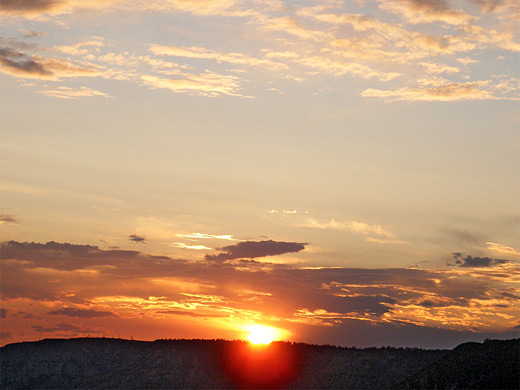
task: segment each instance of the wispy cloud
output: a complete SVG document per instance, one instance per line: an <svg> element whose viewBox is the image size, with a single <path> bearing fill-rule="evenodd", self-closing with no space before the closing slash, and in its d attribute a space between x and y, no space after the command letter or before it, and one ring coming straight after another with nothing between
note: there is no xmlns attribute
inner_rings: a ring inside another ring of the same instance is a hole
<svg viewBox="0 0 520 390"><path fill-rule="evenodd" d="M175 242L177 243L172 243L168 245L175 248L185 249L198 250L209 250L213 249L204 245L191 245L179 242Z"/></svg>
<svg viewBox="0 0 520 390"><path fill-rule="evenodd" d="M405 87L394 90L382 90L371 88L364 90L361 94L362 97L383 99L389 102L394 101L446 101L469 100L490 100L497 99L492 92L483 88L489 83L485 82L453 83L449 82L448 83L430 88L415 88Z"/></svg>
<svg viewBox="0 0 520 390"><path fill-rule="evenodd" d="M1 214L0 215L0 224L8 223L12 224L16 224L19 222L13 215Z"/></svg>
<svg viewBox="0 0 520 390"><path fill-rule="evenodd" d="M251 75L260 71L270 72L271 80L305 80L324 74L336 78L360 78L372 82L362 92L364 97L382 98L388 101L446 101L496 99L519 99L513 92L496 94L492 85L485 89L475 78L469 64L483 61L483 53L490 49L516 52L520 51L516 30L502 19L518 13L520 7L510 0L498 3L488 0L470 1L474 6L463 3L464 9L453 8L453 4L442 0L377 0L379 13L363 14L366 8L358 6L358 13L345 13L343 8L332 4L309 6L287 7L284 2L263 0L254 2L239 0L198 1L188 0L133 1L65 0L10 1L3 5L3 12L12 16L33 17L72 13L84 9L106 12L121 10L128 12L153 12L186 13L198 20L231 18L247 27L254 26L260 31L257 37L262 48L255 50L222 45L217 49L198 45L186 46L175 44L145 44L150 54L126 51L118 52L102 38L92 36L77 43L69 43L42 49L35 53L15 47L13 42L3 50L0 60L2 72L22 78L61 80L65 78L90 76L144 84L155 88L209 97L224 96L251 97L255 94L246 90L253 84ZM84 96L107 96L105 92L85 89L72 91L69 84L46 93L50 96L65 98ZM425 77L423 73L434 75L442 74L447 78L443 84L422 89L419 80ZM265 89L284 94L284 89L274 85L265 85ZM237 69L222 70L222 64L233 64ZM392 89L381 87L380 82L387 83L393 81ZM54 57L44 58L37 54L52 52ZM485 13L491 22L483 23L480 16ZM168 62L164 56L176 58L179 63ZM427 30L420 25L425 23L430 24ZM452 63L445 63L450 55ZM465 66L454 66L455 61Z"/></svg>
<svg viewBox="0 0 520 390"><path fill-rule="evenodd" d="M520 257L520 252L517 250L509 246L497 243L490 242L486 242L487 248L487 249L498 253L504 255L508 255L518 257Z"/></svg>
<svg viewBox="0 0 520 390"><path fill-rule="evenodd" d="M85 97L92 97L96 96L107 97L112 97L105 93L86 87L74 88L62 86L55 89L50 89L41 91L41 93L47 96L59 98L64 99L69 99Z"/></svg>
<svg viewBox="0 0 520 390"><path fill-rule="evenodd" d="M98 311L91 309L86 309L69 307L65 307L60 309L50 311L46 314L53 315L59 315L72 317L83 318L111 317L117 317L114 313L107 311Z"/></svg>
<svg viewBox="0 0 520 390"><path fill-rule="evenodd" d="M2 48L0 51L0 71L16 77L42 79L57 79L65 77L91 77L101 75L100 71L90 66L72 62L68 60L56 58L45 58L28 55L22 52L15 51L8 48Z"/></svg>
<svg viewBox="0 0 520 390"><path fill-rule="evenodd" d="M423 62L419 63L424 67L426 72L430 74L451 73L459 73L460 69L456 67L443 64L433 63Z"/></svg>
<svg viewBox="0 0 520 390"><path fill-rule="evenodd" d="M238 77L230 75L224 75L209 71L197 75L185 73L179 73L170 78L163 78L151 75L143 75L141 78L145 84L155 88L169 89L174 92L180 93L185 92L190 92L206 96L213 97L222 95L237 96L243 96L239 93L240 87L238 81Z"/></svg>
<svg viewBox="0 0 520 390"><path fill-rule="evenodd" d="M337 230L360 234L366 235L370 235L372 234L384 237L391 238L395 235L389 230L378 224L369 224L364 222L354 221L337 221L334 219L324 222L319 221L313 218L305 218L304 220L295 224L295 226L331 230Z"/></svg>
<svg viewBox="0 0 520 390"><path fill-rule="evenodd" d="M176 234L177 237L180 237L194 239L215 239L233 241L241 241L237 239L232 235L227 234L221 235L216 235L201 233L191 233L189 234Z"/></svg>
<svg viewBox="0 0 520 390"><path fill-rule="evenodd" d="M316 30L312 30L302 27L298 21L292 17L288 16L283 17L269 18L263 22L263 27L269 30L282 31L295 36L302 39L309 39L315 41L319 41L324 38L331 36L323 31Z"/></svg>
<svg viewBox="0 0 520 390"><path fill-rule="evenodd" d="M201 59L206 59L229 63L237 65L260 66L272 69L289 68L285 64L273 62L267 59L256 58L247 56L241 53L222 53L200 47L165 46L153 45L149 50L156 55L164 55L178 57Z"/></svg>

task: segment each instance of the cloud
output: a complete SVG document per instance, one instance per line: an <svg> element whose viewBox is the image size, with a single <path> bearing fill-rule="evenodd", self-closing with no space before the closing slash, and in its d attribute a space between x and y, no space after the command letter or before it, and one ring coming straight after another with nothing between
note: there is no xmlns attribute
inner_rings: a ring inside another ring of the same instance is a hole
<svg viewBox="0 0 520 390"><path fill-rule="evenodd" d="M102 10L122 0L3 0L0 12L4 14L14 17L36 18L45 15L54 15L70 13L78 9L97 9Z"/></svg>
<svg viewBox="0 0 520 390"><path fill-rule="evenodd" d="M227 260L238 259L251 259L260 257L273 256L288 253L298 252L305 249L305 243L287 242L279 242L271 240L258 242L248 241L240 242L234 245L219 248L223 251L217 255L206 255L205 258L208 261L214 261L223 262Z"/></svg>
<svg viewBox="0 0 520 390"><path fill-rule="evenodd" d="M171 78L162 78L151 75L143 75L141 78L145 84L157 88L162 88L170 90L177 93L190 92L205 96L214 97L222 95L237 96L243 96L238 92L240 88L238 81L239 77L219 74L209 71L198 75L185 73L179 73Z"/></svg>
<svg viewBox="0 0 520 390"><path fill-rule="evenodd" d="M146 9L156 9L167 10L173 8L198 15L208 15L231 16L240 17L249 15L252 13L246 9L241 9L242 1L232 0L167 0L163 2L153 1L146 1L141 4Z"/></svg>
<svg viewBox="0 0 520 390"><path fill-rule="evenodd" d="M133 234L129 236L129 240L136 243L145 243L145 237L140 236Z"/></svg>
<svg viewBox="0 0 520 390"><path fill-rule="evenodd" d="M64 1L58 0L2 0L2 13L23 14L28 14L48 12L61 7Z"/></svg>
<svg viewBox="0 0 520 390"><path fill-rule="evenodd" d="M241 53L224 53L218 52L201 47L164 46L158 45L152 45L150 49L155 55L164 55L189 58L214 60L218 62L225 62L237 65L259 66L275 70L288 67L287 65L273 62L269 60L256 58L247 56Z"/></svg>
<svg viewBox="0 0 520 390"><path fill-rule="evenodd" d="M495 259L487 257L473 257L469 255L465 257L460 253L452 253L454 259L457 261L454 263L461 267L490 267L501 264L504 264L508 262L508 260L500 259Z"/></svg>
<svg viewBox="0 0 520 390"><path fill-rule="evenodd" d="M2 322L2 329L12 333L12 342L34 337L34 331L40 330L54 336L106 331L146 338L172 337L171 314L176 316L175 326L182 326L190 337L209 337L229 330L229 337L237 337L236 329L246 323L264 321L288 330L309 342L352 344L359 345L363 339L371 346L365 334L378 328L387 344L397 332L403 335L409 330L417 329L433 343L442 341L430 339L438 329L458 333L461 338L492 332L506 332L518 323L518 305L520 270L517 263L498 260L479 260L458 254L459 258L469 265L444 269L378 269L311 267L243 260L259 257L302 251L305 244L294 242L240 242L222 249L220 254L207 256L203 261L190 261L126 250L102 250L95 246L50 242L45 244L10 242L2 243L0 252L2 295L2 308L10 312ZM84 318L95 318L96 329L84 329ZM30 322L17 313L33 314ZM65 326L61 321L61 314L71 319ZM475 263L488 265L481 267L469 267ZM201 318L208 318L203 322L194 322Z"/></svg>
<svg viewBox="0 0 520 390"><path fill-rule="evenodd" d="M478 6L484 13L493 13L502 14L507 17L509 17L517 21L520 19L520 4L515 0L471 0L474 4Z"/></svg>
<svg viewBox="0 0 520 390"><path fill-rule="evenodd" d="M22 52L14 51L8 47L0 48L0 71L7 74L17 77L55 80L61 77L76 77L97 76L101 74L99 70L85 65L73 63L68 60L53 58L45 58L28 55Z"/></svg>
<svg viewBox="0 0 520 390"><path fill-rule="evenodd" d="M442 64L434 63L423 62L419 63L424 67L426 72L430 74L451 73L456 73L461 72L459 68Z"/></svg>
<svg viewBox="0 0 520 390"><path fill-rule="evenodd" d="M347 74L367 79L376 78L382 81L389 81L401 76L401 73L393 72L383 72L375 70L368 66L359 63L334 60L322 55L315 55L302 58L298 62L301 64L312 68L316 68L329 73L339 76Z"/></svg>
<svg viewBox="0 0 520 390"><path fill-rule="evenodd" d="M499 253L503 255L507 255L516 256L514 257L520 256L520 252L517 250L509 246L501 244L490 242L486 242L486 245L488 245L488 250L494 251Z"/></svg>
<svg viewBox="0 0 520 390"><path fill-rule="evenodd" d="M70 46L65 45L61 46L54 47L53 50L59 52L71 55L84 55L90 53L90 48L96 48L105 47L105 43L103 42L103 38L97 37L97 38Z"/></svg>
<svg viewBox="0 0 520 390"><path fill-rule="evenodd" d="M315 31L307 29L301 26L299 22L292 17L288 16L282 16L284 17L271 18L264 21L263 27L269 30L282 31L293 35L302 39L307 39L315 41L318 41L328 36L329 35L321 31Z"/></svg>
<svg viewBox="0 0 520 390"><path fill-rule="evenodd" d="M23 30L19 30L25 34L24 37L27 38L31 38L44 36L47 34L44 32L40 32L31 30L27 30L21 29Z"/></svg>
<svg viewBox="0 0 520 390"><path fill-rule="evenodd" d="M57 15L74 13L75 11L88 9L102 11L114 10L131 11L137 12L142 11L178 11L190 13L197 15L208 16L213 15L231 17L240 17L249 16L256 13L241 5L245 2L233 0L139 0L130 2L119 0L3 0L1 12L10 16L15 17L36 18L47 15Z"/></svg>
<svg viewBox="0 0 520 390"><path fill-rule="evenodd" d="M50 79L54 78L54 74L50 70L46 69L42 63L37 61L32 57L28 56L23 53L13 51L8 48L2 48L0 51L0 63L2 72L15 76L21 77L38 78L46 78Z"/></svg>
<svg viewBox="0 0 520 390"><path fill-rule="evenodd" d="M85 97L92 97L96 96L107 97L112 97L105 93L85 87L76 88L66 87L62 86L55 89L52 89L41 91L41 93L47 96L59 98L64 99L69 99Z"/></svg>
<svg viewBox="0 0 520 390"><path fill-rule="evenodd" d="M266 210L267 213L272 214L276 214L280 213L285 214L298 214L298 211L296 210L282 210L272 209L270 210ZM305 212L305 214L308 214L308 212Z"/></svg>
<svg viewBox="0 0 520 390"><path fill-rule="evenodd" d="M447 101L470 100L489 100L498 99L490 91L482 89L482 86L488 83L483 82L473 82L461 83L449 82L447 84L430 88L413 88L405 87L394 90L382 90L370 88L364 90L361 94L362 97L383 99L389 102L394 101Z"/></svg>
<svg viewBox="0 0 520 390"><path fill-rule="evenodd" d="M212 248L202 245L191 245L183 243L178 242L176 243L171 243L169 246L176 248L186 249L199 250L211 250Z"/></svg>
<svg viewBox="0 0 520 390"><path fill-rule="evenodd" d="M465 65L466 66L471 64L478 63L479 61L469 57L466 57L462 58L457 58L456 60L463 65Z"/></svg>
<svg viewBox="0 0 520 390"><path fill-rule="evenodd" d="M71 317L84 318L109 317L118 317L114 313L106 311L98 311L90 309L81 309L69 307L51 311L46 314L53 315L62 315Z"/></svg>
<svg viewBox="0 0 520 390"><path fill-rule="evenodd" d="M461 10L454 10L450 9L445 1L441 0L379 0L380 4L380 8L392 13L403 16L409 22L414 24L421 23L425 23L442 22L451 25L462 25L471 22L475 18Z"/></svg>
<svg viewBox="0 0 520 390"><path fill-rule="evenodd" d="M367 235L373 234L390 238L394 237L394 234L387 229L378 224L369 224L364 222L354 221L349 221L339 222L334 219L332 219L327 222L321 222L313 218L307 218L301 222L296 223L295 226L331 230L337 230L360 234Z"/></svg>
<svg viewBox="0 0 520 390"><path fill-rule="evenodd" d="M5 214L0 214L0 224L9 223L16 224L19 222L14 216Z"/></svg>
<svg viewBox="0 0 520 390"><path fill-rule="evenodd" d="M202 233L191 233L189 234L176 234L176 237L181 237L191 239L215 239L233 241L240 241L240 240L233 237L233 235L214 235Z"/></svg>

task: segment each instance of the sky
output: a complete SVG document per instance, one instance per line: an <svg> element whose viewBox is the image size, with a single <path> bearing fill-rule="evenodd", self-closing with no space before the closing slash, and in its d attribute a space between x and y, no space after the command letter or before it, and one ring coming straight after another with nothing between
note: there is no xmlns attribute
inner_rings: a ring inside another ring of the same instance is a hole
<svg viewBox="0 0 520 390"><path fill-rule="evenodd" d="M408 346L426 348L451 348L464 341L520 336L520 159L519 155L520 101L520 6L516 0L317 0L313 1L251 0L3 0L0 9L0 122L1 344L53 337L103 336L152 340L160 338L210 338L243 339L253 324L270 326L282 340L348 346Z"/></svg>

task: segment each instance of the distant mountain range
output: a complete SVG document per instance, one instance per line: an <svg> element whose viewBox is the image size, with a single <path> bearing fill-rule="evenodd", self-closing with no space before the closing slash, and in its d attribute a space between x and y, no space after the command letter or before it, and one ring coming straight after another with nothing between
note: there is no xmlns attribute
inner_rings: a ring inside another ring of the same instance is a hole
<svg viewBox="0 0 520 390"><path fill-rule="evenodd" d="M300 343L275 342L265 346L257 346L241 341L211 340L157 340L153 342L100 338L79 338L75 339L48 339L37 342L26 342L7 345L0 349L0 385L2 389L152 389L292 388L297 389L520 389L520 339L506 340L487 340L483 343L465 343L451 350L425 350L413 348L370 348L364 349L309 345Z"/></svg>

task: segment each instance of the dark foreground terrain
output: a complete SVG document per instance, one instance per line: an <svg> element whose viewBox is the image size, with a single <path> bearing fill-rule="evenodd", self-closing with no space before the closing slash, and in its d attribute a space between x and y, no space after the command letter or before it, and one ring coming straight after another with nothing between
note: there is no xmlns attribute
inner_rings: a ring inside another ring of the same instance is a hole
<svg viewBox="0 0 520 390"><path fill-rule="evenodd" d="M520 358L519 351L520 339L502 341L490 340L483 343L465 343L452 350L430 350L394 348L375 348L361 349L276 342L266 346L254 346L246 342L217 340L160 340L148 342L101 338L57 339L11 344L0 349L0 388L55 389L92 388L156 389L181 388L185 389L262 388L338 389L519 389Z"/></svg>

